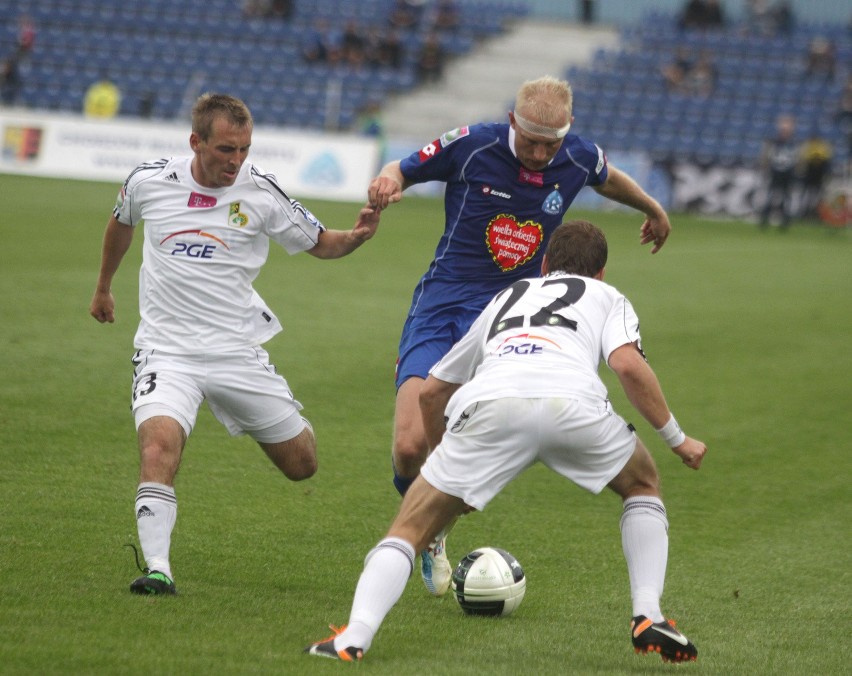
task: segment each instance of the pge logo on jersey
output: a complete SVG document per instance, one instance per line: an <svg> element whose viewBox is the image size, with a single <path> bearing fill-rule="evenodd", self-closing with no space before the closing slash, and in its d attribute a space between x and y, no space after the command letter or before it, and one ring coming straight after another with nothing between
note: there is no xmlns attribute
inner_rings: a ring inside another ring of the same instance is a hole
<svg viewBox="0 0 852 676"><path fill-rule="evenodd" d="M171 234L160 241L160 246L171 246L170 255L195 259L212 259L219 245L230 251L230 247L225 242L216 236L200 230L185 230ZM213 242L205 241L206 239L213 240Z"/></svg>

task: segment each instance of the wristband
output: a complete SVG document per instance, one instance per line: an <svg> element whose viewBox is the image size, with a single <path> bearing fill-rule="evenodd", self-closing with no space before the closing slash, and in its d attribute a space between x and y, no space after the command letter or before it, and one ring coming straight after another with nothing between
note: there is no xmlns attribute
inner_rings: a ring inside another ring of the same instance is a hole
<svg viewBox="0 0 852 676"><path fill-rule="evenodd" d="M670 418L666 424L661 428L656 430L665 443L671 448L674 448L682 444L686 439L686 435L681 429L674 416L670 413Z"/></svg>

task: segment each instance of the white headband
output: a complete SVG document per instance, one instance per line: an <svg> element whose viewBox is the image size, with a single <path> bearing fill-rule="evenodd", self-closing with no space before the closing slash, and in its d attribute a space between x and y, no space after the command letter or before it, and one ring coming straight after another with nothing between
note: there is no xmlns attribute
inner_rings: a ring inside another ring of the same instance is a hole
<svg viewBox="0 0 852 676"><path fill-rule="evenodd" d="M560 128L555 128L541 125L527 120L515 111L514 118L519 127L528 133L549 138L558 139L563 139L569 130L571 125L570 121L564 126Z"/></svg>

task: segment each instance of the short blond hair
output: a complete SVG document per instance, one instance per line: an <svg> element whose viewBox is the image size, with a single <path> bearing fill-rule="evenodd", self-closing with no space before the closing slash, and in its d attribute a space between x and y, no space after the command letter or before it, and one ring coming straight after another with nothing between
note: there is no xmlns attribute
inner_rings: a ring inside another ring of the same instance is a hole
<svg viewBox="0 0 852 676"><path fill-rule="evenodd" d="M569 82L548 75L524 82L518 91L515 102L515 111L528 118L532 119L545 126L562 127L566 121L570 121L572 114L573 95ZM562 115L563 111L567 115L567 119L563 119Z"/></svg>

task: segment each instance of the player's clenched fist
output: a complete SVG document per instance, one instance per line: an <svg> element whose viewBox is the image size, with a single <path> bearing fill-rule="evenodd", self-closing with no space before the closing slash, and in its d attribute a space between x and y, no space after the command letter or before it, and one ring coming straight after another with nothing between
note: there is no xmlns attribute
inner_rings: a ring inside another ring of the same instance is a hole
<svg viewBox="0 0 852 676"><path fill-rule="evenodd" d="M399 165L399 161L389 163L383 168L379 175L372 180L368 188L368 203L377 210L385 209L389 204L399 202L402 197L403 190L407 187Z"/></svg>

